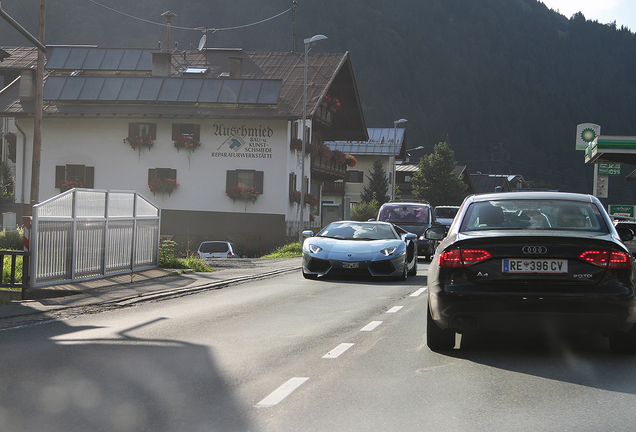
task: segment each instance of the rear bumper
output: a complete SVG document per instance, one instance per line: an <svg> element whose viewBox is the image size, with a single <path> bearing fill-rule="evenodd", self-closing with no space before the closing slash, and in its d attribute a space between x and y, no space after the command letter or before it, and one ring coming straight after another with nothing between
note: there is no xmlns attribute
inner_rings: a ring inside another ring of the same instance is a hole
<svg viewBox="0 0 636 432"><path fill-rule="evenodd" d="M593 332L606 334L615 331L628 331L636 322L636 302L633 296L555 296L547 298L543 297L501 296L481 296L459 295L443 293L438 295L429 292L429 301L433 318L441 328L451 328L460 333L471 330L516 331L538 331L553 330Z"/></svg>

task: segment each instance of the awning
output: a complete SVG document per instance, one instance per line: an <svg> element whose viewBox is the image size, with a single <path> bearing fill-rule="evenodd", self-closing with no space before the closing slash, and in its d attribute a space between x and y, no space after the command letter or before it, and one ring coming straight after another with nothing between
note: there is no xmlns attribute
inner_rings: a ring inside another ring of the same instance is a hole
<svg viewBox="0 0 636 432"><path fill-rule="evenodd" d="M598 136L585 151L585 163L614 163L636 165L636 137L632 136Z"/></svg>

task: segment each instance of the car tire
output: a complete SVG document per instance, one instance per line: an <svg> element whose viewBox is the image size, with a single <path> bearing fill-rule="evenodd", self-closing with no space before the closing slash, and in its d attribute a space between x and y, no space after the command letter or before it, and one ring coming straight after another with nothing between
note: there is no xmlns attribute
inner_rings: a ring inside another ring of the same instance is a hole
<svg viewBox="0 0 636 432"><path fill-rule="evenodd" d="M407 272L408 266L408 265L406 261L405 260L402 273L394 278L398 281L403 281L407 280L408 276L408 270Z"/></svg>
<svg viewBox="0 0 636 432"><path fill-rule="evenodd" d="M611 333L609 337L609 341L610 349L613 353L620 354L636 354L636 325L633 328L626 332L619 331Z"/></svg>
<svg viewBox="0 0 636 432"><path fill-rule="evenodd" d="M416 257L413 268L412 270L408 272L408 276L416 276L417 274L417 268L418 262L417 264L417 259Z"/></svg>
<svg viewBox="0 0 636 432"><path fill-rule="evenodd" d="M314 274L302 272L304 278L307 279L315 279L319 276L316 274Z"/></svg>
<svg viewBox="0 0 636 432"><path fill-rule="evenodd" d="M427 346L433 351L441 351L452 350L455 345L455 332L451 329L440 329L433 319L430 311L430 307L427 307Z"/></svg>

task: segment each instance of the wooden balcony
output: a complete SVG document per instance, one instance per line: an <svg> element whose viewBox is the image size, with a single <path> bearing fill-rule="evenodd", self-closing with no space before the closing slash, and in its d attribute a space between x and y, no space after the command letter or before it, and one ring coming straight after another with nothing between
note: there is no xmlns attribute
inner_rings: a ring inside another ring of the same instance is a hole
<svg viewBox="0 0 636 432"><path fill-rule="evenodd" d="M311 170L312 180L327 181L344 180L346 173L346 165L337 163L332 159L326 159L319 157L312 157L311 162Z"/></svg>
<svg viewBox="0 0 636 432"><path fill-rule="evenodd" d="M345 183L343 182L337 182L329 181L323 183L323 193L336 194L344 194L344 187Z"/></svg>

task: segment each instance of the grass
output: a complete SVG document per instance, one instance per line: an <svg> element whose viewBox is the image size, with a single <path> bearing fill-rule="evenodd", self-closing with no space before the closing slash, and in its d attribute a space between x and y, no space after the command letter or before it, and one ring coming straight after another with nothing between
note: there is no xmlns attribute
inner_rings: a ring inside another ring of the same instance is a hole
<svg viewBox="0 0 636 432"><path fill-rule="evenodd" d="M261 258L285 258L298 257L302 256L302 246L297 242L280 247L268 255L265 255Z"/></svg>
<svg viewBox="0 0 636 432"><path fill-rule="evenodd" d="M175 254L177 245L174 241L166 240L160 244L159 259L159 267L170 269L190 269L199 272L210 272L214 270L206 265L204 261L189 253L185 258L177 258Z"/></svg>

